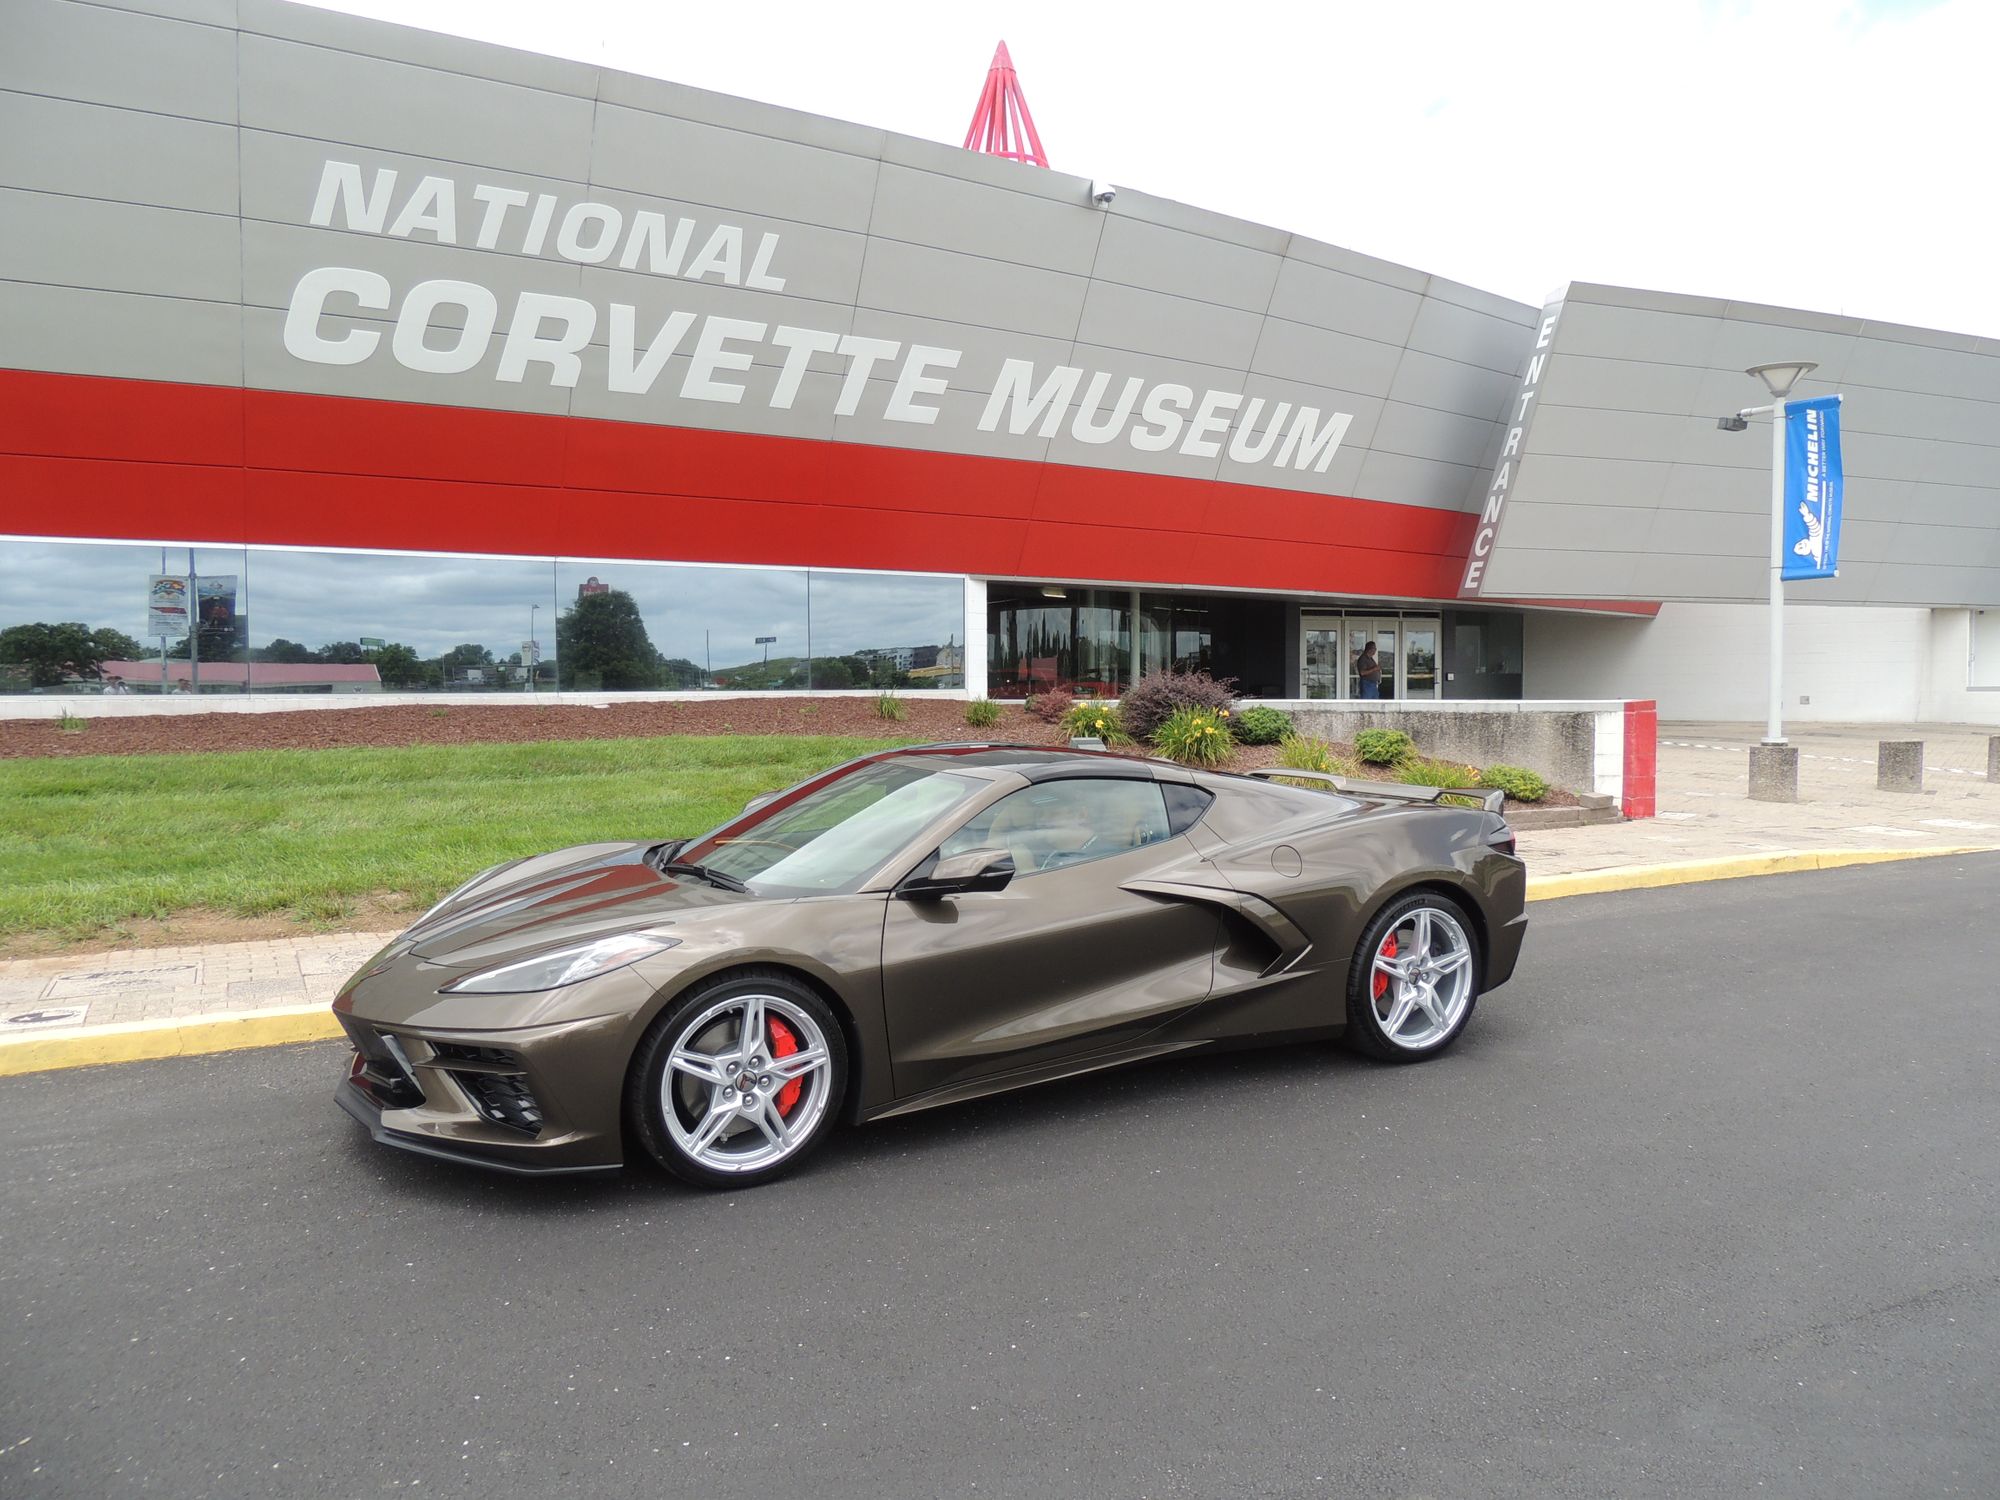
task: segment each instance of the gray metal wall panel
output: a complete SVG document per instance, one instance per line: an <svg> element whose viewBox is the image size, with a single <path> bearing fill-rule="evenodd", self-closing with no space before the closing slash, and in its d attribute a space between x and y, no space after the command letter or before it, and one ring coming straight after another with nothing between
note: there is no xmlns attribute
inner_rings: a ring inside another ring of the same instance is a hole
<svg viewBox="0 0 2000 1500"><path fill-rule="evenodd" d="M1262 314L1270 304L1283 261L1275 254L1136 219L1112 212L1095 216L1102 227L1101 243L1090 271L1099 279Z"/></svg>
<svg viewBox="0 0 2000 1500"><path fill-rule="evenodd" d="M1204 361L1236 371L1249 369L1263 320L1256 314L1213 303L1100 280L1090 283L1075 336L1081 341L1166 357L1197 355Z"/></svg>
<svg viewBox="0 0 2000 1500"><path fill-rule="evenodd" d="M0 237L0 279L229 302L241 300L236 218L103 200L0 188L0 222L10 226ZM144 254L134 255L133 246L144 246Z"/></svg>
<svg viewBox="0 0 2000 1500"><path fill-rule="evenodd" d="M589 180L648 195L671 191L677 199L732 212L781 213L789 219L856 232L866 232L876 187L877 163L850 154L614 105L600 105L597 112L595 148L590 157ZM587 172L579 163L572 172L581 181Z"/></svg>
<svg viewBox="0 0 2000 1500"><path fill-rule="evenodd" d="M150 112L224 122L235 121L234 33L223 29L58 0L7 0L4 23L0 25L0 87Z"/></svg>
<svg viewBox="0 0 2000 1500"><path fill-rule="evenodd" d="M245 33L240 37L241 122L247 127L365 145L475 165L493 165L540 175L589 180L593 101L424 67ZM615 129L606 110L606 134Z"/></svg>
<svg viewBox="0 0 2000 1500"><path fill-rule="evenodd" d="M1357 336L1400 347L1409 340L1422 299L1421 294L1331 269L1291 255L1282 261L1267 309L1273 316Z"/></svg>
<svg viewBox="0 0 2000 1500"><path fill-rule="evenodd" d="M295 286L307 271L330 264L357 264L387 276L396 301L412 286L427 279L457 279L483 286L493 293L499 310L497 328L503 332L510 326L516 296L526 289L576 297L581 287L580 266L562 264L553 266L521 257L471 249L361 235L343 236L329 242L327 230L247 219L241 225L245 301L253 306L283 310L289 306ZM345 260L327 251L344 240L356 252Z"/></svg>
<svg viewBox="0 0 2000 1500"><path fill-rule="evenodd" d="M880 166L868 229L873 235L1082 276L1090 274L1104 226L1103 216L1080 215L1072 204L1062 204L1026 192L998 191L947 176L891 163Z"/></svg>
<svg viewBox="0 0 2000 1500"><path fill-rule="evenodd" d="M1982 563L2000 533L2000 360L1962 335L1881 329L1839 316L1593 286L1570 288L1487 575L1489 592L1520 597L1762 599L1768 566L1770 429L1759 419L1745 433L1719 433L1714 419L1740 407L1769 403L1743 367L1761 360L1796 356L1820 362L1793 394L1796 399L1840 390L1846 479L1841 578L1794 585L1790 595L1801 602L1950 605L2000 603L2000 597L1951 591L1994 586ZM1620 505L1653 515L1645 533L1649 554L1636 568L1582 546L1557 544L1562 519L1595 494L1618 494Z"/></svg>
<svg viewBox="0 0 2000 1500"><path fill-rule="evenodd" d="M1533 342L1533 315L1518 321L1429 297L1421 303L1409 335L1408 345L1411 349L1472 364L1517 377Z"/></svg>
<svg viewBox="0 0 2000 1500"><path fill-rule="evenodd" d="M0 183L14 187L219 213L236 213L236 130L226 125L13 92L0 92Z"/></svg>
<svg viewBox="0 0 2000 1500"><path fill-rule="evenodd" d="M1344 393L1385 396L1393 381L1402 351L1400 347L1319 327L1272 317L1265 319L1250 369L1255 373Z"/></svg>
<svg viewBox="0 0 2000 1500"><path fill-rule="evenodd" d="M1014 330L1050 338L1075 338L1088 282L1082 277L895 241L871 240L864 265L860 300L862 305L929 318ZM950 329L940 328L938 343L951 343Z"/></svg>
<svg viewBox="0 0 2000 1500"><path fill-rule="evenodd" d="M242 379L243 313L238 305L17 282L0 282L0 357L7 366L67 373L153 379L170 378L200 384L240 385Z"/></svg>
<svg viewBox="0 0 2000 1500"><path fill-rule="evenodd" d="M1401 402L1386 402L1381 419L1374 430L1371 447L1403 456L1433 458L1458 466L1469 467L1478 464L1495 424L1489 420Z"/></svg>
<svg viewBox="0 0 2000 1500"><path fill-rule="evenodd" d="M1478 366L1405 348L1400 357L1389 391L1390 399L1477 418L1490 428L1498 426L1496 416L1507 411L1517 384L1512 377Z"/></svg>
<svg viewBox="0 0 2000 1500"><path fill-rule="evenodd" d="M390 30L365 18L282 0L235 0L236 22L243 31L335 50L415 64L423 67L589 99L596 97L599 69L588 64L415 28Z"/></svg>
<svg viewBox="0 0 2000 1500"><path fill-rule="evenodd" d="M504 410L561 414L569 411L568 390L538 382L503 383L494 379L502 343L494 338L477 365L462 374L437 374L411 371L382 354L392 335L392 324L362 317L343 318L343 327L380 334L382 345L376 356L358 365L335 366L296 360L285 351L281 337L285 314L275 308L247 307L242 310L243 372L239 378L254 388ZM442 333L433 333L429 342L438 346L446 342Z"/></svg>
<svg viewBox="0 0 2000 1500"><path fill-rule="evenodd" d="M1061 365L1080 365L1087 370L1104 369L1109 366L1067 339L1044 337L968 324L953 324L943 341L963 356L956 368L932 370L935 377L947 380L950 389L990 393L1005 359L1031 359L1040 373ZM907 314L887 312L864 306L842 311L857 336L892 340L905 346L916 344L939 345L942 331L935 321ZM830 370L845 371L847 361L837 356L828 356ZM1078 387L1079 398L1088 384L1088 376ZM1111 388L1114 398L1119 386L1115 381ZM831 322L812 326L835 327Z"/></svg>
<svg viewBox="0 0 2000 1500"><path fill-rule="evenodd" d="M1462 494L1480 475L1474 465L1456 464L1441 459L1396 452L1379 447L1356 451L1360 459L1354 489L1374 499L1409 505L1437 507L1434 497L1440 494Z"/></svg>

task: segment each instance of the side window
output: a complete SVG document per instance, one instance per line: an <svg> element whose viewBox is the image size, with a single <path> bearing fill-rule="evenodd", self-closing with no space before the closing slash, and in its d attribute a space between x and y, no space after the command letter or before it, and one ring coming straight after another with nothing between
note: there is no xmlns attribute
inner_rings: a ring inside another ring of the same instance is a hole
<svg viewBox="0 0 2000 1500"><path fill-rule="evenodd" d="M1162 785L1168 809L1170 831L1174 835L1182 834L1199 821L1214 799L1211 793L1196 787L1170 783Z"/></svg>
<svg viewBox="0 0 2000 1500"><path fill-rule="evenodd" d="M1041 783L1010 794L976 816L949 837L939 851L945 856L990 846L1011 852L1018 872L1029 874L1123 853L1172 836L1161 786L1151 781L1074 779Z"/></svg>

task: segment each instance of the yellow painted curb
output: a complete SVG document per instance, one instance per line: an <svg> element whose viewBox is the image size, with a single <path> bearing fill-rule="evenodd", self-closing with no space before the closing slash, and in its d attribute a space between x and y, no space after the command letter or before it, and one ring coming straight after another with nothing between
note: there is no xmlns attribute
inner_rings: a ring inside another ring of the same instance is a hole
<svg viewBox="0 0 2000 1500"><path fill-rule="evenodd" d="M1764 875L1820 870L1931 857L1995 852L1992 845L1859 850L1789 851L1647 865L1630 865L1563 875L1532 877L1527 881L1527 901L1549 900L1578 895L1653 888Z"/></svg>
<svg viewBox="0 0 2000 1500"><path fill-rule="evenodd" d="M204 1054L332 1039L344 1035L328 1006L319 1004L238 1014L218 1013L39 1034L0 1037L0 1077L90 1066ZM1526 893L1530 901L1941 856L1996 852L1993 845L1899 849L1794 851L1650 865L1624 866L1565 875L1530 877Z"/></svg>
<svg viewBox="0 0 2000 1500"><path fill-rule="evenodd" d="M344 1034L326 1004L235 1014L223 1013L128 1023L63 1032L0 1037L0 1078L61 1069L211 1053L329 1039Z"/></svg>

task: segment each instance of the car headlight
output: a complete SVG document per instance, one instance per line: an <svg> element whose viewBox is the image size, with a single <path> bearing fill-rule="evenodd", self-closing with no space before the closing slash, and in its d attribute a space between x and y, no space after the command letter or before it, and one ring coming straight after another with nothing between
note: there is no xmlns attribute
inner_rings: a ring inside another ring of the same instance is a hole
<svg viewBox="0 0 2000 1500"><path fill-rule="evenodd" d="M506 994L539 992L564 987L626 965L678 945L676 938L637 933L605 938L586 944L564 948L468 976L443 987L440 993Z"/></svg>
<svg viewBox="0 0 2000 1500"><path fill-rule="evenodd" d="M462 896L514 862L508 861L483 870L443 897L424 913L411 927L419 926Z"/></svg>

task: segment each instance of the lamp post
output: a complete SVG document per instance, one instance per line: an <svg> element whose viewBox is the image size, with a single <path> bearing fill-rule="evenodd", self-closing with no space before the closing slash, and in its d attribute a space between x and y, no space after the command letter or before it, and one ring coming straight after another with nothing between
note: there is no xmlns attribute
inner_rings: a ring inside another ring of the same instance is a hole
<svg viewBox="0 0 2000 1500"><path fill-rule="evenodd" d="M1771 537L1769 567L1769 664L1767 724L1763 744L1770 746L1784 746L1782 695L1784 506L1785 502L1785 402L1798 380L1818 366L1812 360L1757 364L1745 372L1762 380L1773 400L1769 407L1744 409L1737 418L1769 413L1772 419L1771 498Z"/></svg>
<svg viewBox="0 0 2000 1500"><path fill-rule="evenodd" d="M535 634L536 616L539 606L531 603L531 614L529 638L528 684L530 693L535 692L539 652Z"/></svg>

